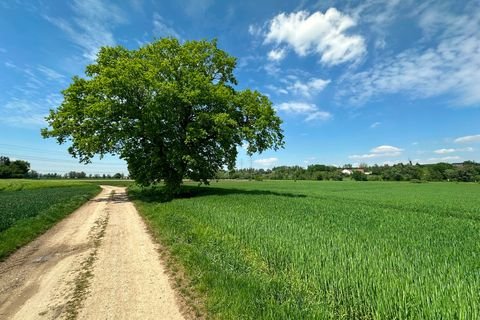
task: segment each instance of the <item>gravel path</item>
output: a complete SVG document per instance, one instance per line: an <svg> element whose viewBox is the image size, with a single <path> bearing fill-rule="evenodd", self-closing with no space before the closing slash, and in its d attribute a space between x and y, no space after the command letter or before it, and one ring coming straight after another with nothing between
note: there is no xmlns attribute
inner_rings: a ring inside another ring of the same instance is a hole
<svg viewBox="0 0 480 320"><path fill-rule="evenodd" d="M180 308L157 251L157 246L150 236L143 222L132 203L128 201L124 188L104 186L100 194L30 244L24 247L0 264L0 319L173 319L183 319Z"/></svg>

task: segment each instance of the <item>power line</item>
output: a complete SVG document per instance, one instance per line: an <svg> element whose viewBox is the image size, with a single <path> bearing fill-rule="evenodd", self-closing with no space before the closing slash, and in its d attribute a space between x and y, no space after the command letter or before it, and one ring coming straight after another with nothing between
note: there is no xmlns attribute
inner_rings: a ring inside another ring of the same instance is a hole
<svg viewBox="0 0 480 320"><path fill-rule="evenodd" d="M38 156L23 155L19 154L13 154L11 153L7 155L7 156L15 158L18 158L22 160L32 160L41 162L60 163L75 164L82 165L86 165L84 164L80 163L76 160L67 159L63 160L62 159L50 158ZM97 162L93 162L89 164L92 165L113 166L124 166L127 165L122 163L108 162L99 162L103 160L98 160Z"/></svg>
<svg viewBox="0 0 480 320"><path fill-rule="evenodd" d="M39 148L23 146L15 145L0 143L0 147L3 147L24 150L30 150L39 152L44 153L48 153L57 152L60 150L47 149L43 148Z"/></svg>

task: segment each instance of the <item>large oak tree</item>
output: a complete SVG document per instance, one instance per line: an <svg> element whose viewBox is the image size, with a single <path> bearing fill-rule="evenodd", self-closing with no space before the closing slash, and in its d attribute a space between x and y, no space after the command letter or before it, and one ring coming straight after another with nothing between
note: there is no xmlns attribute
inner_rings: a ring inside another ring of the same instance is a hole
<svg viewBox="0 0 480 320"><path fill-rule="evenodd" d="M87 163L96 155L117 154L127 162L130 174L139 184L146 185L163 180L171 193L177 193L184 177L205 183L223 166L234 167L237 154L237 147L247 142L249 155L272 148L276 150L284 145L280 119L276 114L269 99L257 91L236 89L237 82L233 73L236 63L236 59L218 48L216 41L189 41L182 43L172 38L164 38L135 50L129 50L121 46L101 48L95 62L86 67L86 78L74 77L70 86L63 91L64 100L57 110L52 110L47 118L49 128L42 129L43 137L55 137L60 144L70 142L69 153L78 158L80 162Z"/></svg>

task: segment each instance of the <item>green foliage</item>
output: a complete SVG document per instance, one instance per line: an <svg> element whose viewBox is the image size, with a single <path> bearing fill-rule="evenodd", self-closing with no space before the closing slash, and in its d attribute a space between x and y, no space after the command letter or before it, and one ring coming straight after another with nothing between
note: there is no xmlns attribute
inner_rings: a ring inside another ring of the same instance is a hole
<svg viewBox="0 0 480 320"><path fill-rule="evenodd" d="M30 241L50 227L59 220L69 214L99 191L99 186L92 184L79 184L55 181L51 182L23 180L25 181L9 181L9 183L0 183L0 259L2 259L16 249Z"/></svg>
<svg viewBox="0 0 480 320"><path fill-rule="evenodd" d="M392 166L388 165L380 166L376 165L370 166L363 164L358 168L352 168L355 173L361 170L370 173L366 180L363 175L357 174L357 178L363 181L410 181L414 180L429 181L448 181L471 182L480 182L480 164L470 161L454 165L446 163L429 164L425 165L415 164L404 164L400 163ZM331 180L340 181L344 179L340 168L318 164L314 164L305 168L298 166L281 166L266 170L262 169L245 169L228 172L224 171L219 171L216 176L223 179L249 179L250 176L261 175L264 179L281 180ZM348 164L343 167L351 167Z"/></svg>
<svg viewBox="0 0 480 320"><path fill-rule="evenodd" d="M184 190L185 197L164 203L157 201L161 195L159 189L144 194L138 189L131 189L130 194L137 199L136 204L158 237L169 249L177 263L181 263L197 289L206 295L206 305L211 318L232 319L478 319L480 315L479 235L480 231L480 185L472 184L372 182L361 184L347 181L339 182L265 181L261 183L249 182L223 182L210 187L191 187Z"/></svg>
<svg viewBox="0 0 480 320"><path fill-rule="evenodd" d="M352 174L352 179L356 181L366 181L368 180L368 176L363 172L359 171L354 171Z"/></svg>
<svg viewBox="0 0 480 320"><path fill-rule="evenodd" d="M276 115L269 99L258 92L249 90L238 91L233 88L237 83L233 73L237 60L218 48L216 41L188 41L182 44L173 37L159 40L135 50L129 50L123 47L103 47L98 54L97 60L86 68L86 78L75 77L72 84L63 92L64 100L58 110L52 110L47 119L51 129L42 129L43 137L55 137L59 143L72 142L69 152L83 162L88 162L96 154L102 156L108 153L118 154L127 162L131 177L141 184L146 185L164 180L171 193L177 192L184 177L207 183L224 164L233 169L237 154L237 147L248 141L248 153L261 152L270 148L277 149L283 146L283 135L280 127L281 121Z"/></svg>
<svg viewBox="0 0 480 320"><path fill-rule="evenodd" d="M0 156L0 179L9 178L20 178L25 177L30 169L30 165L27 161L19 160L11 161L8 157Z"/></svg>

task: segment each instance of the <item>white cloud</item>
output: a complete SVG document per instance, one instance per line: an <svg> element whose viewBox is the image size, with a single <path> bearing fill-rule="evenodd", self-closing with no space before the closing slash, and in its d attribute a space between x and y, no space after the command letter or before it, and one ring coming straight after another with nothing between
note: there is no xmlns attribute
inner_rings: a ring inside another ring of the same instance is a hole
<svg viewBox="0 0 480 320"><path fill-rule="evenodd" d="M371 124L370 127L370 128L374 129L372 128L376 128L381 125L381 122L375 122Z"/></svg>
<svg viewBox="0 0 480 320"><path fill-rule="evenodd" d="M302 113L302 114L306 113L310 113L318 110L315 104L312 104L300 102L285 102L287 103L282 103L278 105L277 104L277 109L281 111L284 111L290 113Z"/></svg>
<svg viewBox="0 0 480 320"><path fill-rule="evenodd" d="M258 26L251 24L253 25L249 25L248 30L249 34L253 36L258 36L262 34L262 28Z"/></svg>
<svg viewBox="0 0 480 320"><path fill-rule="evenodd" d="M476 135L473 135L460 137L454 140L455 143L471 143L480 142L480 134Z"/></svg>
<svg viewBox="0 0 480 320"><path fill-rule="evenodd" d="M376 154L362 154L360 155L351 155L347 158L351 159L355 159L357 160L364 159L369 159L374 158L379 156Z"/></svg>
<svg viewBox="0 0 480 320"><path fill-rule="evenodd" d="M434 153L439 154L445 154L457 152L471 152L475 150L471 147L467 147L465 148L456 148L458 149L452 148L447 148L435 150Z"/></svg>
<svg viewBox="0 0 480 320"><path fill-rule="evenodd" d="M319 93L321 91L330 83L330 80L325 80L318 78L311 78L311 79L305 82L300 82L302 81L297 80L289 85L287 89L295 93L296 94L300 94L306 97L310 97L313 94Z"/></svg>
<svg viewBox="0 0 480 320"><path fill-rule="evenodd" d="M305 115L305 122L320 121L325 121L330 119L334 116L330 113L325 111L321 111L316 105L311 103L297 102L287 102L277 105L276 108L277 110L292 114Z"/></svg>
<svg viewBox="0 0 480 320"><path fill-rule="evenodd" d="M154 13L153 18L153 32L154 36L163 37L167 37L171 36L176 38L180 38L179 34L171 27L167 25L166 21L164 20L162 16L157 13Z"/></svg>
<svg viewBox="0 0 480 320"><path fill-rule="evenodd" d="M74 16L68 19L59 18L48 16L44 16L45 19L53 24L66 33L72 42L79 46L83 51L83 56L90 60L94 60L100 47L105 46L112 46L116 44L113 33L112 28L121 23L125 22L124 16L118 7L106 1L96 0L75 0L72 5Z"/></svg>
<svg viewBox="0 0 480 320"><path fill-rule="evenodd" d="M316 111L314 112L309 114L305 119L306 122L315 121L325 121L331 119L332 117L331 113L323 111Z"/></svg>
<svg viewBox="0 0 480 320"><path fill-rule="evenodd" d="M290 46L298 55L303 56L311 54L316 54L320 56L320 61L326 65L335 65L351 61L356 61L362 57L366 52L366 48L364 38L358 35L347 34L347 30L355 26L356 22L349 16L340 12L334 8L330 8L324 14L318 11L311 14L305 11L301 11L289 14L283 13L276 16L269 22L269 26L265 38L265 43L274 43L277 45L284 43Z"/></svg>
<svg viewBox="0 0 480 320"><path fill-rule="evenodd" d="M451 148L449 149L439 149L434 151L434 153L439 154L444 154L456 152L456 149Z"/></svg>
<svg viewBox="0 0 480 320"><path fill-rule="evenodd" d="M268 59L272 61L278 61L282 60L285 56L286 54L286 50L283 48L279 48L277 49L272 49L268 54Z"/></svg>
<svg viewBox="0 0 480 320"><path fill-rule="evenodd" d="M399 152L403 151L403 149L396 147L388 145L382 145L371 149L371 152L376 153L384 153L395 152Z"/></svg>
<svg viewBox="0 0 480 320"><path fill-rule="evenodd" d="M350 155L349 158L352 159L358 160L367 159L377 158L388 157L394 157L401 156L403 151L403 149L396 147L388 145L381 145L370 150L370 153L366 154L356 155Z"/></svg>
<svg viewBox="0 0 480 320"><path fill-rule="evenodd" d="M65 76L59 73L54 70L42 65L37 66L37 70L47 77L48 80L60 81L66 78L65 77Z"/></svg>
<svg viewBox="0 0 480 320"><path fill-rule="evenodd" d="M272 157L268 158L258 159L254 160L255 165L256 164L265 167L270 167L277 163L279 159L275 157Z"/></svg>
<svg viewBox="0 0 480 320"><path fill-rule="evenodd" d="M476 11L468 15L457 16L447 12L432 15L428 10L422 16L429 15L428 30L425 37L434 37L436 45L428 47L419 45L415 48L411 48L375 63L371 69L353 74L347 73L344 77L344 89L339 91L339 97L347 97L352 104L363 104L370 99L385 94L405 94L414 99L421 98L426 98L443 95L451 95L456 98L450 101L455 105L476 106L480 103L480 72L479 74L480 64L480 11Z"/></svg>

